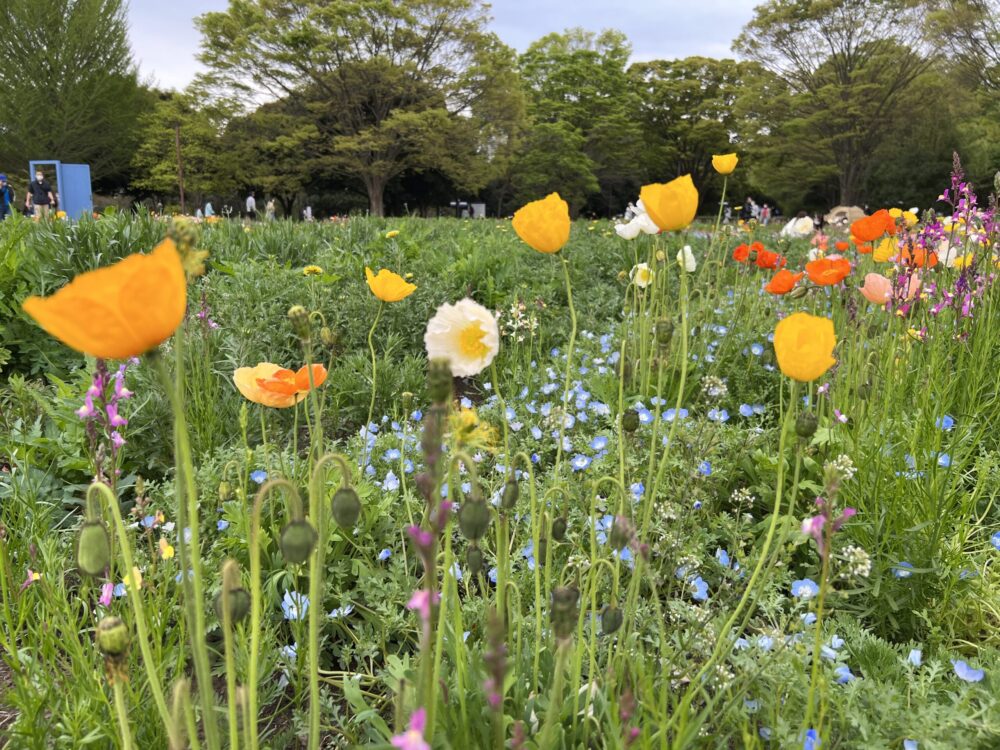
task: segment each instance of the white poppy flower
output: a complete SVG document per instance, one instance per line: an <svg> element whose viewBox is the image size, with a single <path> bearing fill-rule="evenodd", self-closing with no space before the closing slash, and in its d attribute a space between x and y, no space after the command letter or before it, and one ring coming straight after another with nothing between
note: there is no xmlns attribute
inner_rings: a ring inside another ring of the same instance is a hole
<svg viewBox="0 0 1000 750"><path fill-rule="evenodd" d="M630 278L636 286L643 289L647 287L652 283L654 275L647 263L641 263L633 267L630 273Z"/></svg>
<svg viewBox="0 0 1000 750"><path fill-rule="evenodd" d="M496 320L491 312L471 299L466 298L453 305L447 303L440 306L428 324L424 338L428 359L442 359L448 361L453 375L460 377L470 377L478 374L488 367L499 351L500 336Z"/></svg>
<svg viewBox="0 0 1000 750"><path fill-rule="evenodd" d="M686 245L677 253L677 261L683 264L686 272L691 273L695 271L697 266L697 262L690 245Z"/></svg>
<svg viewBox="0 0 1000 750"><path fill-rule="evenodd" d="M633 240L638 236L641 230L638 219L635 218L627 223L619 223L615 224L615 232L622 238L628 240Z"/></svg>

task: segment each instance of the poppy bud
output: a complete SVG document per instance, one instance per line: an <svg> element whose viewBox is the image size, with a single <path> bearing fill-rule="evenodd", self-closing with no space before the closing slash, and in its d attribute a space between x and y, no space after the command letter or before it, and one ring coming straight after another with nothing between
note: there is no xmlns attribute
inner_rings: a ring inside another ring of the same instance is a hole
<svg viewBox="0 0 1000 750"><path fill-rule="evenodd" d="M289 310L287 314L293 329L297 336L303 340L308 340L310 336L309 316L307 310L301 305L294 305Z"/></svg>
<svg viewBox="0 0 1000 750"><path fill-rule="evenodd" d="M97 626L96 637L97 646L106 657L120 657L127 653L130 643L130 636L128 628L120 618L113 616L109 616L102 619Z"/></svg>
<svg viewBox="0 0 1000 750"><path fill-rule="evenodd" d="M490 514L489 509L485 501L468 499L461 506L458 513L459 526L464 536L471 541L478 540L485 534L490 522Z"/></svg>
<svg viewBox="0 0 1000 750"><path fill-rule="evenodd" d="M355 526L359 518L361 510L361 504L357 492L351 487L342 487L335 492L332 501L332 516L341 528L350 529Z"/></svg>
<svg viewBox="0 0 1000 750"><path fill-rule="evenodd" d="M505 484L501 499L501 507L506 510L514 509L519 497L519 486L515 480L509 479Z"/></svg>
<svg viewBox="0 0 1000 750"><path fill-rule="evenodd" d="M77 557L78 568L87 575L94 576L102 574L111 562L110 539L103 521L93 520L83 522L78 540Z"/></svg>
<svg viewBox="0 0 1000 750"><path fill-rule="evenodd" d="M467 551L466 558L467 565L471 574L474 575L478 575L482 570L484 562L484 556L482 550L477 546L470 546Z"/></svg>
<svg viewBox="0 0 1000 750"><path fill-rule="evenodd" d="M673 323L668 319L664 319L657 320L656 325L656 338L658 345L662 348L669 346L673 333Z"/></svg>
<svg viewBox="0 0 1000 750"><path fill-rule="evenodd" d="M142 497L144 494L144 481L142 475L137 476L134 487L134 490L136 497Z"/></svg>
<svg viewBox="0 0 1000 750"><path fill-rule="evenodd" d="M244 588L237 588L228 590L228 604L230 621L234 623L238 622L245 618L249 612L251 601L249 593ZM214 604L214 610L220 622L223 622L223 592L221 591L215 595Z"/></svg>
<svg viewBox="0 0 1000 750"><path fill-rule="evenodd" d="M623 270L618 272L617 279L620 281L625 281L627 278L627 273Z"/></svg>
<svg viewBox="0 0 1000 750"><path fill-rule="evenodd" d="M814 413L810 412L801 412L796 419L795 428L796 434L801 438L807 439L812 437L815 433L818 425L818 420Z"/></svg>
<svg viewBox="0 0 1000 750"><path fill-rule="evenodd" d="M632 535L631 530L626 519L616 517L613 523L609 539L611 545L613 549L620 550L627 546Z"/></svg>
<svg viewBox="0 0 1000 750"><path fill-rule="evenodd" d="M331 350L335 349L338 343L339 339L338 335L327 326L323 326L320 331L320 340L323 346L328 349Z"/></svg>
<svg viewBox="0 0 1000 750"><path fill-rule="evenodd" d="M286 562L294 564L304 563L309 557L318 539L318 534L308 521L302 520L293 520L282 529L279 544L283 556Z"/></svg>
<svg viewBox="0 0 1000 750"><path fill-rule="evenodd" d="M218 485L218 493L220 501L225 502L232 496L232 489L230 483L224 480Z"/></svg>
<svg viewBox="0 0 1000 750"><path fill-rule="evenodd" d="M623 623L623 614L620 609L612 605L607 605L603 610L601 614L601 632L605 635L610 635L619 630Z"/></svg>
<svg viewBox="0 0 1000 750"><path fill-rule="evenodd" d="M658 250L655 255L657 262L665 262L666 258L666 254L662 250Z"/></svg>
<svg viewBox="0 0 1000 750"><path fill-rule="evenodd" d="M787 296L792 299L797 299L805 296L809 291L810 287L806 286L796 286L789 292L788 292Z"/></svg>
<svg viewBox="0 0 1000 750"><path fill-rule="evenodd" d="M437 359L429 361L428 368L428 391L432 402L436 404L445 404L451 399L452 387L452 376L449 364L444 360Z"/></svg>
<svg viewBox="0 0 1000 750"><path fill-rule="evenodd" d="M575 588L559 586L553 589L552 593L551 614L552 626L557 639L565 640L571 637L577 623L579 591Z"/></svg>
<svg viewBox="0 0 1000 750"><path fill-rule="evenodd" d="M629 410L622 415L622 427L625 432L632 433L638 429L640 422L638 413L633 410Z"/></svg>
<svg viewBox="0 0 1000 750"><path fill-rule="evenodd" d="M400 395L401 404L404 410L404 411L408 411L413 402L414 398L414 393L407 391L403 391Z"/></svg>
<svg viewBox="0 0 1000 750"><path fill-rule="evenodd" d="M872 389L872 385L869 381L858 385L858 394L861 398L866 399L868 398Z"/></svg>
<svg viewBox="0 0 1000 750"><path fill-rule="evenodd" d="M540 537L536 559L538 565L544 566L547 554L547 549L548 541L546 537Z"/></svg>
<svg viewBox="0 0 1000 750"><path fill-rule="evenodd" d="M551 534L552 532L552 538L559 542L564 541L568 526L568 520L563 516L553 520Z"/></svg>

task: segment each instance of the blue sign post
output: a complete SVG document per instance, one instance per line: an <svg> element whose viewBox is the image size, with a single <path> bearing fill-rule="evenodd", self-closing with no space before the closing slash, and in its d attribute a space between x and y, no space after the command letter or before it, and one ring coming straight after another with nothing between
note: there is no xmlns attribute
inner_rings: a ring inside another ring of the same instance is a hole
<svg viewBox="0 0 1000 750"><path fill-rule="evenodd" d="M90 169L87 164L64 164L60 161L44 160L32 160L29 164L29 177L33 180L36 169L44 167L54 167L55 173L55 183L52 191L58 193L59 210L64 211L68 217L78 219L91 214L93 210Z"/></svg>

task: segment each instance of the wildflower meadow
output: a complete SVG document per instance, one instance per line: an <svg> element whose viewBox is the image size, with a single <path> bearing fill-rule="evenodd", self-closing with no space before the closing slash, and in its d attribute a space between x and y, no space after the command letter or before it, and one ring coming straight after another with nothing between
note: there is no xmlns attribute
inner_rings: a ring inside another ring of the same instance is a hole
<svg viewBox="0 0 1000 750"><path fill-rule="evenodd" d="M996 748L1000 742L998 625L1000 304L995 194L967 182L957 157L950 183L923 213L888 205L832 231L823 247L761 225L696 215L700 197L689 176L643 186L630 221L574 221L558 192L525 204L508 220L352 218L338 223L199 221L111 212L76 222L14 218L0 225L3 386L0 410L0 640L10 747L218 748ZM732 153L714 160L720 177L741 169Z"/></svg>

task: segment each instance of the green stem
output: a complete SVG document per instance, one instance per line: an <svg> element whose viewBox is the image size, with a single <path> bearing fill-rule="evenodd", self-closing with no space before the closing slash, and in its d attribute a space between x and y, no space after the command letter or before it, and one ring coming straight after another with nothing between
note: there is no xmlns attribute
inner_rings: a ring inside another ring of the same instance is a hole
<svg viewBox="0 0 1000 750"><path fill-rule="evenodd" d="M810 729L814 706L814 695L818 683L823 633L822 628L825 598L828 589L829 561L829 551L832 540L832 534L827 530L826 536L826 549L823 558L819 595L818 595L814 643L810 682L805 716L802 726L803 730ZM828 530L832 524L826 524Z"/></svg>
<svg viewBox="0 0 1000 750"><path fill-rule="evenodd" d="M230 592L224 579L221 593L222 603L222 624L225 654L225 660L227 695L228 724L230 748L239 748L239 723L237 711L237 702L236 667L234 649L233 624L230 612Z"/></svg>
<svg viewBox="0 0 1000 750"><path fill-rule="evenodd" d="M128 713L123 691L121 678L116 678L112 680L116 715L121 734L122 744L122 750L132 750L133 742L128 720Z"/></svg>
<svg viewBox="0 0 1000 750"><path fill-rule="evenodd" d="M360 465L363 469L368 458L367 454L368 448L368 430L373 417L377 391L376 387L377 367L377 359L373 341L373 337L384 307L384 303L380 302L377 313L368 335L368 345L371 357L372 371L372 390L368 414L364 429L365 431L365 440L362 452L362 461Z"/></svg>
<svg viewBox="0 0 1000 750"><path fill-rule="evenodd" d="M572 362L577 332L577 317L573 301L568 259L561 253L560 258L562 264L567 295L567 300L571 321L571 331L567 349L565 377L560 426L554 475L558 480L561 464L569 393L572 371Z"/></svg>
<svg viewBox="0 0 1000 750"><path fill-rule="evenodd" d="M561 706L566 664L572 641L568 639L560 642L557 648L557 656L554 679L551 687L545 721L541 736L541 740L538 746L540 748L551 748L555 746L550 739L556 722L557 714L561 713Z"/></svg>

